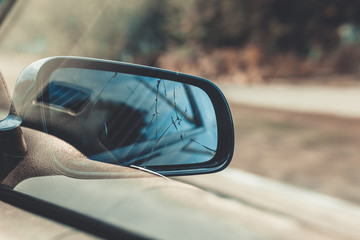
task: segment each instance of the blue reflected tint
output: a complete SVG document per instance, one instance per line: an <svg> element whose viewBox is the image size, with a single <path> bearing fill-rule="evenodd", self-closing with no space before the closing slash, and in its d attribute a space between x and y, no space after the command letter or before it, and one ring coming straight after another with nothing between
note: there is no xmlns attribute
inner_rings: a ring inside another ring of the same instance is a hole
<svg viewBox="0 0 360 240"><path fill-rule="evenodd" d="M105 71L74 68L61 68L54 71L50 77L49 84L41 97L43 104L47 104L52 108L67 112L80 119L84 138L90 136L89 131L95 139L83 139L82 142L95 141L106 150L90 154L89 158L99 161L122 165L154 166L159 165L174 165L198 163L209 161L215 155L217 148L217 128L215 112L211 101L205 92L198 87L173 81L136 75Z"/></svg>

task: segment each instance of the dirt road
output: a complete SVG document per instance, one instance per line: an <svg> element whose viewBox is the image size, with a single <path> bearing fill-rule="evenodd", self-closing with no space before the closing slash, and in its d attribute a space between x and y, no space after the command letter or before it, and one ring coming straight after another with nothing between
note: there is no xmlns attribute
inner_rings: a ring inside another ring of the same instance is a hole
<svg viewBox="0 0 360 240"><path fill-rule="evenodd" d="M238 86L233 84L219 83L220 87L230 102L252 106L270 108L282 110L303 112L306 113L327 114L345 117L356 118L360 118L360 80L359 83L352 84L351 86L333 86L295 85L286 85L282 84L272 85L248 86Z"/></svg>
<svg viewBox="0 0 360 240"><path fill-rule="evenodd" d="M250 87L228 88L221 86L230 103L234 120L236 137L235 155L230 167L236 168L281 181L348 200L360 204L360 193L357 188L360 183L360 117L360 88L344 89L309 88L281 87L276 86L266 87ZM347 106L346 110L341 106Z"/></svg>

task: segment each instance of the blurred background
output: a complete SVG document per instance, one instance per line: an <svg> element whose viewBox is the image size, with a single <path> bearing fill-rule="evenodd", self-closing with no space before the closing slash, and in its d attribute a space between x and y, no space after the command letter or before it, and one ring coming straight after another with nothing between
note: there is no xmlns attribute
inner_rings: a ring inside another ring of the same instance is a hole
<svg viewBox="0 0 360 240"><path fill-rule="evenodd" d="M196 75L207 78L217 84L223 90L229 101L235 123L236 139L236 148L231 167L239 169L340 198L360 204L360 192L358 188L360 181L360 102L360 2L355 0L307 0L299 1L277 0L171 0L131 0L92 0L63 1L49 0L19 0L0 30L0 67L12 91L17 77L26 65L39 58L56 55L74 55L117 60L154 66Z"/></svg>

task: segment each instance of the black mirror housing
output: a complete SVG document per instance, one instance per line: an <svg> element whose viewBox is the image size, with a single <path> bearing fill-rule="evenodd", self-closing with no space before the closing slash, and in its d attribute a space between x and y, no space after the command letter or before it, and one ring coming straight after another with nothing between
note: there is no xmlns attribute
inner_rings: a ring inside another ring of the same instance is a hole
<svg viewBox="0 0 360 240"><path fill-rule="evenodd" d="M167 176L209 173L222 170L230 163L234 149L234 132L231 114L225 98L219 89L208 80L176 72L145 66L106 60L76 57L52 57L37 61L25 68L18 79L13 95L13 100L18 113L23 121L23 126L33 128L56 136L70 143L92 160L126 166L137 166L151 170Z"/></svg>

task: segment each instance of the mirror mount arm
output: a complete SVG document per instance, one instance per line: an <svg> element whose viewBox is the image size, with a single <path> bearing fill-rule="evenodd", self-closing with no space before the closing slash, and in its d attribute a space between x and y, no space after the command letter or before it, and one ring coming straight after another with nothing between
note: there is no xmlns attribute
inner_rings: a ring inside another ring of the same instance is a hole
<svg viewBox="0 0 360 240"><path fill-rule="evenodd" d="M20 126L22 122L21 118L17 116L15 109L13 105L9 96L8 91L6 87L5 82L1 74L0 75L0 94L1 94L0 98L2 102L2 106L9 106L5 109L1 109L2 111L6 111L8 112L7 116L0 121L0 148L1 158L3 159L8 157L13 158L13 157L20 158L24 157L26 153L27 148L23 134Z"/></svg>
<svg viewBox="0 0 360 240"><path fill-rule="evenodd" d="M21 122L21 118L17 116L9 114L9 116L5 119L0 122L0 149L2 158L11 157L21 157L21 158L25 156L27 151L27 147L20 126Z"/></svg>

